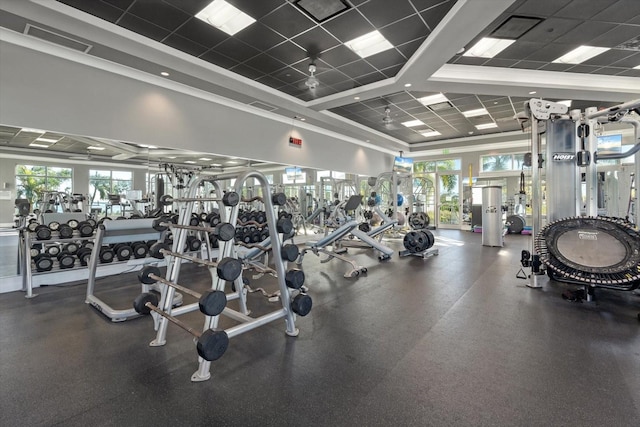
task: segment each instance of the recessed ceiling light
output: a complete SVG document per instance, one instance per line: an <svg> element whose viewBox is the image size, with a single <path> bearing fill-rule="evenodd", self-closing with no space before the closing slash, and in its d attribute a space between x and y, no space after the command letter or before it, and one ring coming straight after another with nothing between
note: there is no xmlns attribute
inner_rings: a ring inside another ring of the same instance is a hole
<svg viewBox="0 0 640 427"><path fill-rule="evenodd" d="M166 77L170 75L168 72L164 71L163 71L160 73L161 75Z"/></svg>
<svg viewBox="0 0 640 427"><path fill-rule="evenodd" d="M484 108L470 110L462 112L462 114L466 117L475 117L484 115L488 115L488 111Z"/></svg>
<svg viewBox="0 0 640 427"><path fill-rule="evenodd" d="M529 95L531 95L538 93L535 91L530 91L529 93L528 91Z"/></svg>
<svg viewBox="0 0 640 427"><path fill-rule="evenodd" d="M355 100L359 100L361 98L359 96L355 96L354 98Z"/></svg>
<svg viewBox="0 0 640 427"><path fill-rule="evenodd" d="M39 144L33 142L29 144L29 146L43 148L49 148L50 146L51 145Z"/></svg>
<svg viewBox="0 0 640 427"><path fill-rule="evenodd" d="M599 47L595 47L583 45L552 61L553 63L574 64L579 64L588 60L606 51L610 50L610 48Z"/></svg>
<svg viewBox="0 0 640 427"><path fill-rule="evenodd" d="M223 0L215 0L195 15L195 17L204 21L224 32L230 35L233 35L255 22L255 19Z"/></svg>
<svg viewBox="0 0 640 427"><path fill-rule="evenodd" d="M439 103L445 102L449 102L449 101L446 97L446 96L441 93L433 95L424 97L417 99L417 101L426 106Z"/></svg>
<svg viewBox="0 0 640 427"><path fill-rule="evenodd" d="M59 139L44 138L40 137L35 140L41 142L49 143L53 144L59 141Z"/></svg>
<svg viewBox="0 0 640 427"><path fill-rule="evenodd" d="M156 149L159 147L152 145L142 144L138 144L139 147L144 148L152 149Z"/></svg>
<svg viewBox="0 0 640 427"><path fill-rule="evenodd" d="M473 57L492 58L516 41L513 39L501 39L485 37L478 41L475 45L462 54L464 56Z"/></svg>
<svg viewBox="0 0 640 427"><path fill-rule="evenodd" d="M200 158L197 160L204 161L210 161L213 159L209 158L203 157L201 158Z"/></svg>
<svg viewBox="0 0 640 427"><path fill-rule="evenodd" d="M419 120L413 120L409 121L403 122L401 124L407 127L412 127L424 125L426 124L423 121Z"/></svg>
<svg viewBox="0 0 640 427"><path fill-rule="evenodd" d="M469 131L468 134L471 135L475 132L472 131Z"/></svg>
<svg viewBox="0 0 640 427"><path fill-rule="evenodd" d="M565 105L568 107L571 107L572 101L573 100L560 100L562 101L557 101L557 103Z"/></svg>
<svg viewBox="0 0 640 427"><path fill-rule="evenodd" d="M361 57L364 58L392 48L393 46L381 33L376 30L356 38L345 43L345 45Z"/></svg>
<svg viewBox="0 0 640 427"><path fill-rule="evenodd" d="M475 126L478 130L481 130L495 128L497 127L497 124L495 122L491 122L491 123L480 124Z"/></svg>
<svg viewBox="0 0 640 427"><path fill-rule="evenodd" d="M435 130L430 130L432 131L421 132L421 135L425 137L432 137L441 135L441 133Z"/></svg>
<svg viewBox="0 0 640 427"><path fill-rule="evenodd" d="M29 128L23 128L19 131L21 132L36 133L43 134L47 131L37 129Z"/></svg>
<svg viewBox="0 0 640 427"><path fill-rule="evenodd" d="M229 160L225 163L230 164L238 164L238 162L234 160Z"/></svg>
<svg viewBox="0 0 640 427"><path fill-rule="evenodd" d="M92 150L98 151L102 151L105 150L105 147L97 146L88 146L87 149Z"/></svg>
<svg viewBox="0 0 640 427"><path fill-rule="evenodd" d="M183 162L189 164L193 164L197 163L195 161L187 160Z"/></svg>
<svg viewBox="0 0 640 427"><path fill-rule="evenodd" d="M216 167L221 167L222 165L223 164L216 163L212 163L211 166Z"/></svg>
<svg viewBox="0 0 640 427"><path fill-rule="evenodd" d="M171 159L176 159L176 156L169 156L166 158Z"/></svg>
<svg viewBox="0 0 640 427"><path fill-rule="evenodd" d="M412 84L411 83L407 83L403 86L406 87L407 87L407 88L412 86Z"/></svg>
<svg viewBox="0 0 640 427"><path fill-rule="evenodd" d="M633 68L635 69L640 69L640 65L639 65L635 67Z"/></svg>

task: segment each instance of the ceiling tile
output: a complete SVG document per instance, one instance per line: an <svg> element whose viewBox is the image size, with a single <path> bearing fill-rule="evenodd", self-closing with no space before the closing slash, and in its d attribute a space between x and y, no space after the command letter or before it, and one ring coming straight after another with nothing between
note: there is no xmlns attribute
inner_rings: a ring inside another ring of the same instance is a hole
<svg viewBox="0 0 640 427"><path fill-rule="evenodd" d="M607 47L614 47L629 40L640 36L640 27L633 25L619 25L614 29L595 38L591 42L594 46Z"/></svg>
<svg viewBox="0 0 640 427"><path fill-rule="evenodd" d="M263 18L261 22L277 32L289 38L294 36L315 26L315 23L307 15L288 3L285 4L285 5L277 9Z"/></svg>
<svg viewBox="0 0 640 427"><path fill-rule="evenodd" d="M208 51L200 56L200 58L206 61L214 64L223 68L228 69L238 64L238 61L225 56L215 51Z"/></svg>
<svg viewBox="0 0 640 427"><path fill-rule="evenodd" d="M239 40L234 38L230 38L216 46L216 51L224 55L241 62L246 60L258 54L259 51L246 44Z"/></svg>
<svg viewBox="0 0 640 427"><path fill-rule="evenodd" d="M493 58L488 60L488 61L484 63L485 66L502 67L503 67L507 68L512 66L518 62L517 60L509 59Z"/></svg>
<svg viewBox="0 0 640 427"><path fill-rule="evenodd" d="M323 52L321 56L322 60L332 66L337 67L345 64L359 59L360 57L351 50L343 45L339 45L329 51Z"/></svg>
<svg viewBox="0 0 640 427"><path fill-rule="evenodd" d="M611 65L616 67L620 67L633 68L637 66L640 66L640 52L629 51L632 55L622 60L619 60L609 65Z"/></svg>
<svg viewBox="0 0 640 427"><path fill-rule="evenodd" d="M268 74L272 73L285 67L286 65L280 61L268 55L263 53L256 56L245 62L245 64L261 71Z"/></svg>
<svg viewBox="0 0 640 427"><path fill-rule="evenodd" d="M640 14L640 2L636 0L620 0L612 6L605 9L598 14L592 17L592 20L596 20L610 22L619 22L623 23L638 17Z"/></svg>
<svg viewBox="0 0 640 427"><path fill-rule="evenodd" d="M374 26L369 23L356 9L352 9L323 24L323 27L337 38L343 42L346 42L375 30Z"/></svg>
<svg viewBox="0 0 640 427"><path fill-rule="evenodd" d="M107 21L114 23L123 15L123 11L120 9L108 4L101 2L89 2L85 0L58 0L61 2Z"/></svg>
<svg viewBox="0 0 640 427"><path fill-rule="evenodd" d="M361 59L340 67L337 69L350 77L355 78L359 76L373 72L375 69L368 63L364 60Z"/></svg>
<svg viewBox="0 0 640 427"><path fill-rule="evenodd" d="M135 1L133 0L101 0L102 2L107 3L113 6L117 7L122 10L127 10L127 8Z"/></svg>
<svg viewBox="0 0 640 427"><path fill-rule="evenodd" d="M595 71L601 67L596 66L592 66L579 64L567 70L568 72L577 73L591 73Z"/></svg>
<svg viewBox="0 0 640 427"><path fill-rule="evenodd" d="M535 1L527 1L520 7L515 10L515 14L519 15L546 16L550 16L552 15L571 2L571 0L537 0Z"/></svg>
<svg viewBox="0 0 640 427"><path fill-rule="evenodd" d="M461 56L461 55L454 59L456 64L469 65L481 65L485 63L489 59L485 58L473 57L469 57Z"/></svg>
<svg viewBox="0 0 640 427"><path fill-rule="evenodd" d="M140 18L144 19L168 30L173 31L192 17L188 14L166 3L160 2L146 2L137 1L128 9L128 13L135 15Z"/></svg>
<svg viewBox="0 0 640 427"><path fill-rule="evenodd" d="M537 61L523 60L525 61L520 61L512 68L531 69L538 69L543 66L546 65L545 62Z"/></svg>
<svg viewBox="0 0 640 427"><path fill-rule="evenodd" d="M573 66L570 64L550 63L548 63L540 68L540 70L551 71L565 71ZM513 68L517 68L517 65L516 67Z"/></svg>
<svg viewBox="0 0 640 427"><path fill-rule="evenodd" d="M267 51L268 54L285 63L290 64L295 63L304 59L308 57L308 53L291 42L287 41Z"/></svg>
<svg viewBox="0 0 640 427"><path fill-rule="evenodd" d="M320 53L336 46L341 43L321 27L316 27L295 37L292 41L308 51L311 56L314 56Z"/></svg>
<svg viewBox="0 0 640 427"><path fill-rule="evenodd" d="M190 40L175 34L171 34L171 35L163 40L163 43L174 48L194 56L199 56L207 50L207 47L201 45Z"/></svg>
<svg viewBox="0 0 640 427"><path fill-rule="evenodd" d="M169 4L189 14L194 15L206 7L212 0L163 0L164 2ZM125 0L115 0L118 1L127 1Z"/></svg>
<svg viewBox="0 0 640 427"><path fill-rule="evenodd" d="M498 54L495 58L519 60L524 59L532 52L542 49L545 45L544 43L530 42L522 40L518 40Z"/></svg>
<svg viewBox="0 0 640 427"><path fill-rule="evenodd" d="M385 76L389 77L393 77L397 75L404 65L405 64L400 64L380 70Z"/></svg>
<svg viewBox="0 0 640 427"><path fill-rule="evenodd" d="M602 67L597 70L596 73L597 74L612 75L616 75L626 70L625 68L609 67Z"/></svg>
<svg viewBox="0 0 640 427"><path fill-rule="evenodd" d="M331 86L338 91L344 91L352 89L356 86L356 82L352 80L345 80L345 81L338 83L332 84Z"/></svg>
<svg viewBox="0 0 640 427"><path fill-rule="evenodd" d="M537 43L547 43L557 39L579 25L583 21L561 18L550 17L533 28L519 39L522 41L529 41Z"/></svg>
<svg viewBox="0 0 640 427"><path fill-rule="evenodd" d="M587 21L589 22L583 22L554 41L556 43L561 43L578 45L585 44L593 44L592 40L616 27L616 24L599 22Z"/></svg>
<svg viewBox="0 0 640 427"><path fill-rule="evenodd" d="M424 10L446 2L450 0L410 0L411 4L412 3L416 10L420 12ZM455 3L455 0L453 0L452 3Z"/></svg>
<svg viewBox="0 0 640 427"><path fill-rule="evenodd" d="M351 80L348 76L341 72L334 69L333 69L317 74L317 78L319 79L322 84L332 85L343 82L346 80Z"/></svg>
<svg viewBox="0 0 640 427"><path fill-rule="evenodd" d="M370 84L371 83L382 80L386 79L387 77L383 74L377 71L372 73L364 75L360 75L354 79L362 85Z"/></svg>
<svg viewBox="0 0 640 427"><path fill-rule="evenodd" d="M636 69L630 69L617 74L621 76L636 77L640 77L640 70Z"/></svg>
<svg viewBox="0 0 640 427"><path fill-rule="evenodd" d="M166 37L169 33L169 31L149 22L130 14L126 14L118 21L118 25L152 39L158 41Z"/></svg>
<svg viewBox="0 0 640 427"><path fill-rule="evenodd" d="M264 84L273 88L277 88L281 87L285 85L285 83L278 79L270 75L266 75L268 76L262 76L255 80L258 82Z"/></svg>
<svg viewBox="0 0 640 427"><path fill-rule="evenodd" d="M366 58L366 61L372 65L379 70L393 66L393 65L404 64L406 61L403 55L399 53L396 49L390 49L385 51L384 51Z"/></svg>
<svg viewBox="0 0 640 427"><path fill-rule="evenodd" d="M226 1L253 18L257 20L268 14L277 8L283 5L283 0L278 0L228 0Z"/></svg>
<svg viewBox="0 0 640 427"><path fill-rule="evenodd" d="M555 16L576 19L588 19L615 3L618 0L599 0L594 2L593 0L573 0L573 1L554 14Z"/></svg>
<svg viewBox="0 0 640 427"><path fill-rule="evenodd" d="M192 18L179 28L176 32L176 34L191 40L199 44L210 48L214 46L228 38L227 34L196 18Z"/></svg>
<svg viewBox="0 0 640 427"><path fill-rule="evenodd" d="M622 60L634 54L635 53L631 51L612 49L594 57L583 63L585 65L592 65L607 66Z"/></svg>
<svg viewBox="0 0 640 427"><path fill-rule="evenodd" d="M575 45L570 45L557 43L553 43L547 45L541 49L534 52L526 58L527 60L547 62L551 62L569 52L573 49L579 46Z"/></svg>
<svg viewBox="0 0 640 427"><path fill-rule="evenodd" d="M408 0L394 0L393 7L390 7L389 0L370 0L359 8L363 15L375 26L379 28L399 20L416 13L415 10Z"/></svg>
<svg viewBox="0 0 640 427"><path fill-rule="evenodd" d="M231 69L231 71L251 79L256 79L264 75L264 73L260 71L248 66L244 64L239 64Z"/></svg>
<svg viewBox="0 0 640 427"><path fill-rule="evenodd" d="M261 23L257 22L253 24L234 35L234 37L255 48L262 51L268 50L270 48L277 45L286 39L280 35Z"/></svg>
<svg viewBox="0 0 640 427"><path fill-rule="evenodd" d="M421 15L431 31L433 31L455 3L454 1L447 1L449 2L441 3L420 13Z"/></svg>
<svg viewBox="0 0 640 427"><path fill-rule="evenodd" d="M407 59L411 57L422 44L425 41L426 37L422 37L403 44L396 47Z"/></svg>
<svg viewBox="0 0 640 427"><path fill-rule="evenodd" d="M421 38L426 37L430 32L418 15L414 15L392 24L379 30L380 32L392 45L397 46Z"/></svg>
<svg viewBox="0 0 640 427"><path fill-rule="evenodd" d="M307 78L307 75L296 69L289 67L287 67L281 70L280 70L273 74L273 76L289 84L294 84L302 80Z"/></svg>

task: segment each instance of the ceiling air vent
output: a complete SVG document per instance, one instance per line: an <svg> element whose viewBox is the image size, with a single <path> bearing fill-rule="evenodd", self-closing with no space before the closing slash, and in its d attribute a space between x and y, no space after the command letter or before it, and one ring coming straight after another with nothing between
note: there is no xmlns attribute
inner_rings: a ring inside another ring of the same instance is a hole
<svg viewBox="0 0 640 427"><path fill-rule="evenodd" d="M538 24L544 20L542 18L519 16L514 15L505 20L498 28L491 33L491 37L509 39L518 39Z"/></svg>
<svg viewBox="0 0 640 427"><path fill-rule="evenodd" d="M446 102L435 103L437 104L431 104L428 106L431 110L436 111L440 111L448 109L453 108L453 105L449 102L444 101Z"/></svg>
<svg viewBox="0 0 640 427"><path fill-rule="evenodd" d="M351 7L343 0L297 0L293 2L298 8L317 22L321 23L348 10Z"/></svg>
<svg viewBox="0 0 640 427"><path fill-rule="evenodd" d="M25 28L24 34L32 36L53 43L72 49L86 53L87 53L93 46L85 43L60 34L42 28L27 24Z"/></svg>
<svg viewBox="0 0 640 427"><path fill-rule="evenodd" d="M615 49L629 50L634 51L640 51L640 36L631 39L615 47Z"/></svg>
<svg viewBox="0 0 640 427"><path fill-rule="evenodd" d="M274 111L279 108L259 101L254 101L248 104L267 111Z"/></svg>

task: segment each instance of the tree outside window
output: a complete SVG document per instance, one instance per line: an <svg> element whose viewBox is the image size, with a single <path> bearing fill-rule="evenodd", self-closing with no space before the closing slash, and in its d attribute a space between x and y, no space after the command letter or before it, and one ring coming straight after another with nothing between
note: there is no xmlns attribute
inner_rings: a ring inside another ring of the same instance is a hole
<svg viewBox="0 0 640 427"><path fill-rule="evenodd" d="M17 165L15 169L17 198L26 198L34 206L38 200L40 200L45 192L62 192L70 195L72 192L72 181L73 169L69 168L54 167L31 165Z"/></svg>

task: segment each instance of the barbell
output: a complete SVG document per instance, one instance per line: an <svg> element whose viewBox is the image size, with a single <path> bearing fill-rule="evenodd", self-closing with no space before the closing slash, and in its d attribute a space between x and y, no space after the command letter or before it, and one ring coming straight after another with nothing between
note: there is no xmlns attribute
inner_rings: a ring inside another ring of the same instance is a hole
<svg viewBox="0 0 640 427"><path fill-rule="evenodd" d="M166 255L188 260L194 263L211 267L215 267L217 272L218 277L226 281L233 281L241 275L243 268L242 262L235 258L230 257L226 257L217 262L205 260L200 258L171 251L167 243L161 242L156 242L151 247L149 252L152 257L159 259L163 259Z"/></svg>
<svg viewBox="0 0 640 427"><path fill-rule="evenodd" d="M225 192L222 198L202 198L198 197L192 198L175 198L170 195L164 195L160 197L159 204L162 206L169 206L176 202L206 202L204 201L222 202L226 206L236 206L240 201L239 195L235 192Z"/></svg>
<svg viewBox="0 0 640 427"><path fill-rule="evenodd" d="M183 322L166 312L158 308L158 296L152 293L141 293L134 301L133 306L137 313L144 315L148 315L153 311L160 315L192 335L197 339L196 347L199 356L208 361L213 361L219 359L225 352L229 344L229 338L227 334L224 330L207 329L203 333L187 325Z"/></svg>

